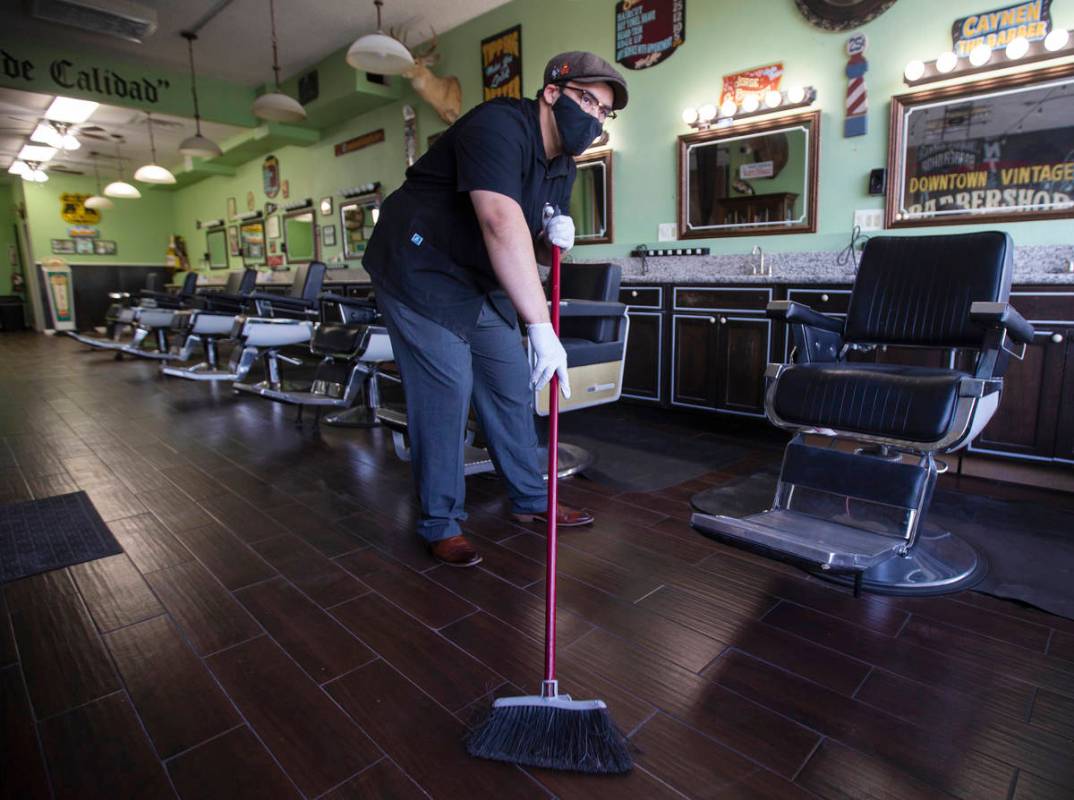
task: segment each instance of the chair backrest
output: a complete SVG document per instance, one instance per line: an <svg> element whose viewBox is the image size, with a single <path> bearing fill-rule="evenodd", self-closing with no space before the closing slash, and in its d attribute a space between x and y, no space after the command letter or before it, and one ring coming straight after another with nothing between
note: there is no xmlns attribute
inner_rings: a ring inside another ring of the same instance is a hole
<svg viewBox="0 0 1074 800"><path fill-rule="evenodd" d="M880 236L869 239L863 253L850 300L844 337L847 342L945 347L981 347L983 330L969 320L970 305L976 301L1005 302L1009 296L1013 267L1013 241L1008 234L996 231L966 234L919 236Z"/></svg>
<svg viewBox="0 0 1074 800"><path fill-rule="evenodd" d="M327 266L323 262L311 261L311 262L297 266L295 276L289 294L292 297L310 301L315 300L321 291Z"/></svg>
<svg viewBox="0 0 1074 800"><path fill-rule="evenodd" d="M256 289L257 270L252 268L246 268L240 272L234 271L229 273L226 286L224 291L229 294L247 295Z"/></svg>
<svg viewBox="0 0 1074 800"><path fill-rule="evenodd" d="M146 274L145 289L150 292L159 291L160 281L160 274L153 272Z"/></svg>
<svg viewBox="0 0 1074 800"><path fill-rule="evenodd" d="M561 298L567 300L571 299L610 302L618 302L621 279L621 267L611 263L589 264L566 263L561 268ZM612 318L566 318L561 320L561 337L579 338L597 342L613 341L617 335L618 321Z"/></svg>
<svg viewBox="0 0 1074 800"><path fill-rule="evenodd" d="M186 274L182 285L180 289L177 293L179 297L186 298L193 297L197 288L198 273L191 271Z"/></svg>

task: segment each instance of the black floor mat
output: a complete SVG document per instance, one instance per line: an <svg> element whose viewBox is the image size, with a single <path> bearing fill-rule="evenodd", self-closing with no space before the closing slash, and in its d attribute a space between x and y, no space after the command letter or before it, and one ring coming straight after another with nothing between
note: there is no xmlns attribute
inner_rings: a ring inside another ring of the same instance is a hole
<svg viewBox="0 0 1074 800"><path fill-rule="evenodd" d="M28 501L0 506L0 584L39 573L119 553L122 549L99 515L84 491L38 500Z"/></svg>
<svg viewBox="0 0 1074 800"><path fill-rule="evenodd" d="M988 561L989 571L973 590L999 597L1016 600L1074 620L1074 540L1068 512L1022 501L1004 501L961 492L936 490L926 523L955 533L976 548ZM779 468L759 472L698 494L693 500L707 509L719 508L726 516L741 517L764 511L772 502Z"/></svg>

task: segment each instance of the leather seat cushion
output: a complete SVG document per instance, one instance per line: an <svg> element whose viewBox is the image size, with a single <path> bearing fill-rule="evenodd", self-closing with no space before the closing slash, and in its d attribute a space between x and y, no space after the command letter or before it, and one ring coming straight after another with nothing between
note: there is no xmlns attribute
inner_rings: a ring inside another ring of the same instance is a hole
<svg viewBox="0 0 1074 800"><path fill-rule="evenodd" d="M368 326L353 326L338 324L328 324L322 323L315 329L310 348L315 352L325 355L349 358L357 358L365 348L368 341Z"/></svg>
<svg viewBox="0 0 1074 800"><path fill-rule="evenodd" d="M942 438L951 424L957 402L959 383L966 373L949 370L890 364L805 364L788 367L778 380L773 403L777 417L794 424L876 435L916 442L931 442Z"/></svg>
<svg viewBox="0 0 1074 800"><path fill-rule="evenodd" d="M618 361L623 358L624 342L597 342L585 339L570 337L562 337L561 342L567 354L569 368L609 362Z"/></svg>

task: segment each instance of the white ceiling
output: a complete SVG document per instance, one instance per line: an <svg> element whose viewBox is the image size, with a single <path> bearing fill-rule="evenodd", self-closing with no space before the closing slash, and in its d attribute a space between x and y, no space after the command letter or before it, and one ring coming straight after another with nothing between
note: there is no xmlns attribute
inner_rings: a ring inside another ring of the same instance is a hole
<svg viewBox="0 0 1074 800"><path fill-rule="evenodd" d="M54 42L67 48L89 47L114 54L118 58L164 69L188 70L187 44L178 34L196 23L224 0L136 0L158 11L158 29L143 45L35 20L25 10L30 3L1 0L0 23L11 39L25 38L40 43ZM319 62L330 53L353 42L360 35L376 30L376 15L373 0L276 0L275 9L280 62L283 78L289 77ZM252 87L272 80L272 59L268 0L233 0L202 28L195 46L195 58L199 74ZM410 43L423 41L432 27L441 34L510 0L384 0L383 27L404 25L411 30Z"/></svg>

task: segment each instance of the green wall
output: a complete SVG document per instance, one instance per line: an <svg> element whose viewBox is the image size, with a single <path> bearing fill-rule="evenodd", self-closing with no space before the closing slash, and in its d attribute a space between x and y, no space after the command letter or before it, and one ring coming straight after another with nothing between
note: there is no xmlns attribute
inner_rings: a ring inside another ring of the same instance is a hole
<svg viewBox="0 0 1074 800"><path fill-rule="evenodd" d="M13 271L11 250L16 244L16 217L14 192L12 184L0 184L0 295L8 295L13 293L11 279Z"/></svg>

